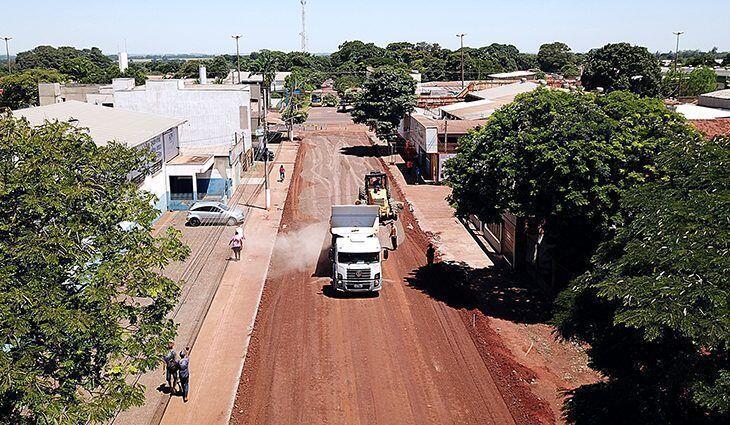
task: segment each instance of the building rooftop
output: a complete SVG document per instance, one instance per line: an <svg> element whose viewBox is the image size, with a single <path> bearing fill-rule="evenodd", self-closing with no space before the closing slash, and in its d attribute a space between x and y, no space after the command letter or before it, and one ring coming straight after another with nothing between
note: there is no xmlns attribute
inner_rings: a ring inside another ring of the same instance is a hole
<svg viewBox="0 0 730 425"><path fill-rule="evenodd" d="M212 155L179 155L174 158L167 163L170 165L203 165L212 158Z"/></svg>
<svg viewBox="0 0 730 425"><path fill-rule="evenodd" d="M17 117L24 117L34 126L42 125L46 121L77 121L77 127L88 129L89 134L97 146L103 146L113 140L131 146L138 146L163 133L184 123L185 119L171 118L107 107L94 105L83 102L70 100L65 102L13 111L13 115Z"/></svg>
<svg viewBox="0 0 730 425"><path fill-rule="evenodd" d="M730 136L730 118L721 118L717 119L697 120L690 120L689 122L702 133L707 137L711 139L717 136Z"/></svg>
<svg viewBox="0 0 730 425"><path fill-rule="evenodd" d="M468 96L483 99L489 99L494 100L508 96L511 96L513 100L518 94L532 91L540 87L540 84L532 82L518 82L468 93Z"/></svg>
<svg viewBox="0 0 730 425"><path fill-rule="evenodd" d="M439 120L418 114L413 114L411 117L417 121L425 127L436 127L439 134L444 134L447 132L451 135L464 134L468 133L469 130L485 124L488 120L445 120L441 119Z"/></svg>
<svg viewBox="0 0 730 425"><path fill-rule="evenodd" d="M536 73L531 71L527 71L521 70L523 71L517 71L501 73L492 74L488 75L489 78L496 79L517 79L521 78L532 77L536 75Z"/></svg>
<svg viewBox="0 0 730 425"><path fill-rule="evenodd" d="M676 112L681 113L687 120L702 120L722 118L730 118L730 110L727 109L713 108L686 103L688 104L681 104L676 106Z"/></svg>
<svg viewBox="0 0 730 425"><path fill-rule="evenodd" d="M712 92L702 94L700 97L706 97L720 99L730 99L730 89L722 89L724 90L719 90Z"/></svg>

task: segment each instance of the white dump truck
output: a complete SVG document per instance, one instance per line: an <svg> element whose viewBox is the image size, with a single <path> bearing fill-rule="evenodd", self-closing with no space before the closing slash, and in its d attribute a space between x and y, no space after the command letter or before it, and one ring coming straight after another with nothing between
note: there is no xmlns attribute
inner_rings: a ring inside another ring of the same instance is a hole
<svg viewBox="0 0 730 425"><path fill-rule="evenodd" d="M336 291L345 292L368 292L379 291L382 286L381 255L381 245L378 237L379 223L379 205L333 205L330 223L331 227L332 243L330 254L332 261L332 286ZM382 254L387 259L387 251Z"/></svg>

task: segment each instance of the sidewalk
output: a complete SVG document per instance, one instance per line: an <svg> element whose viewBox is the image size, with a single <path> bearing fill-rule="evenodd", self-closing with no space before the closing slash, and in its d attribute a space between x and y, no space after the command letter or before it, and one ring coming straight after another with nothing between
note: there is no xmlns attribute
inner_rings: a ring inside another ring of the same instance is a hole
<svg viewBox="0 0 730 425"><path fill-rule="evenodd" d="M407 183L401 170L405 168L405 162L401 156L396 153L394 165L389 164L390 155L382 158L395 180L407 198L406 209L409 203L413 209L413 214L423 231L431 234L436 247L443 261L451 261L464 262L473 268L481 268L492 267L494 264L466 228L463 223L454 216L454 210L445 199L451 192L449 186L424 184L416 185ZM375 138L371 136L371 140L375 144L383 144Z"/></svg>
<svg viewBox="0 0 730 425"><path fill-rule="evenodd" d="M188 403L184 403L179 396L170 397L161 424L228 424L259 303L285 202L298 145L284 142L271 173L271 207L269 211L254 207L248 213L244 231L246 239L240 262L229 262L217 292L203 323L190 356L190 390ZM278 182L278 165L283 163L288 175L284 182ZM265 194L262 189L254 203L263 206Z"/></svg>

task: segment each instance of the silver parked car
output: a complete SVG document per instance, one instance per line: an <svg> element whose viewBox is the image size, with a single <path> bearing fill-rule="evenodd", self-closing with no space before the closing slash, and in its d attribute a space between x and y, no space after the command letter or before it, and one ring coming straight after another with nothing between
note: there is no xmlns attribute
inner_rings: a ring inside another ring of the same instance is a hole
<svg viewBox="0 0 730 425"><path fill-rule="evenodd" d="M240 209L234 208L230 208L226 205L220 202L208 201L201 201L192 205L187 214L186 223L192 226L198 226L202 224L216 224L235 225L244 222L244 214Z"/></svg>

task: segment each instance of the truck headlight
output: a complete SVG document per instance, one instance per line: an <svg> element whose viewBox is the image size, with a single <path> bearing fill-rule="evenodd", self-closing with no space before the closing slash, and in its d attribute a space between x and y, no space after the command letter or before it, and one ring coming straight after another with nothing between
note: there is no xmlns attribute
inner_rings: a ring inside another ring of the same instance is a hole
<svg viewBox="0 0 730 425"><path fill-rule="evenodd" d="M343 275L339 273L337 273L337 279L339 280L343 280Z"/></svg>
<svg viewBox="0 0 730 425"><path fill-rule="evenodd" d="M380 273L376 273L374 277L375 280L380 280L380 275L381 277Z"/></svg>

